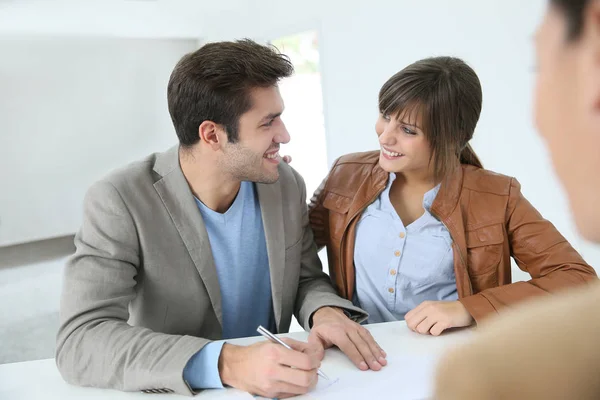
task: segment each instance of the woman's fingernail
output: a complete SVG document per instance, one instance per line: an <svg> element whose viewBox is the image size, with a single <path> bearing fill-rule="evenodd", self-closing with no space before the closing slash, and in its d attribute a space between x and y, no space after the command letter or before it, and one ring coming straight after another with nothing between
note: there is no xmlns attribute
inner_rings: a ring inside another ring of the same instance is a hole
<svg viewBox="0 0 600 400"><path fill-rule="evenodd" d="M367 364L363 361L361 361L360 366L361 369L365 369L368 368Z"/></svg>

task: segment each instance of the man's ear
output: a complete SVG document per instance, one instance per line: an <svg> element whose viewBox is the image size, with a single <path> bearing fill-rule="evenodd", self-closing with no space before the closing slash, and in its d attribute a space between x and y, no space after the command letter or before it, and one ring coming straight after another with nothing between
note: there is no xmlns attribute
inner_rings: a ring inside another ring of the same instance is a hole
<svg viewBox="0 0 600 400"><path fill-rule="evenodd" d="M600 114L600 0L591 0L587 5L583 11L582 20L582 29L579 36L568 41L567 45L575 56L576 60L573 80L573 84L578 88L579 92L582 96L586 109L593 111L595 120Z"/></svg>
<svg viewBox="0 0 600 400"><path fill-rule="evenodd" d="M590 35L597 37L600 33L600 0L591 0L585 7L583 11L583 36L586 37Z"/></svg>
<svg viewBox="0 0 600 400"><path fill-rule="evenodd" d="M206 120L201 123L198 129L198 133L201 141L207 144L213 148L213 150L217 150L221 148L222 135L219 134L224 130L221 125L217 124L212 121Z"/></svg>

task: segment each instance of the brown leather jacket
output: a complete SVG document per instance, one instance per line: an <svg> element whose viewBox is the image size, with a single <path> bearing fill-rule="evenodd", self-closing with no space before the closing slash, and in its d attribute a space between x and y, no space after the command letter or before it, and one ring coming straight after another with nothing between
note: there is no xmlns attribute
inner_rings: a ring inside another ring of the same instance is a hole
<svg viewBox="0 0 600 400"><path fill-rule="evenodd" d="M515 179L472 166L463 165L445 178L430 211L446 226L453 240L454 266L459 299L477 322L507 306L531 296L552 292L597 279L594 269L588 265L549 221L545 220L520 192L520 185ZM354 245L357 223L361 214L385 188L389 174L378 166L379 151L345 155L335 162L328 176L312 198L309 208L309 216L318 249L327 246L330 275L340 295L351 300L355 290ZM520 268L531 275L532 279L526 282L511 283L511 255Z"/></svg>

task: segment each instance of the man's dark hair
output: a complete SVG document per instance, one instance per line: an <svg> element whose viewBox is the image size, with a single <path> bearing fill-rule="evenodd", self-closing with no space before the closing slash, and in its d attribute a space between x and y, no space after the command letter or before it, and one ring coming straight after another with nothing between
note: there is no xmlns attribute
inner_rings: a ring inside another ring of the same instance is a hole
<svg viewBox="0 0 600 400"><path fill-rule="evenodd" d="M580 35L583 28L583 13L589 2L588 0L552 0L549 2L565 15L567 26L567 40L576 40Z"/></svg>
<svg viewBox="0 0 600 400"><path fill-rule="evenodd" d="M238 140L238 124L240 116L252 107L251 90L258 87L268 87L276 85L280 79L290 76L293 72L293 67L288 57L272 46L261 45L251 40L246 39L232 42L218 42L206 44L194 52L186 55L177 63L170 77L167 91L168 107L180 144L184 147L194 146L200 139L198 129L201 123L208 120L224 126L228 136L228 141L234 143Z"/></svg>

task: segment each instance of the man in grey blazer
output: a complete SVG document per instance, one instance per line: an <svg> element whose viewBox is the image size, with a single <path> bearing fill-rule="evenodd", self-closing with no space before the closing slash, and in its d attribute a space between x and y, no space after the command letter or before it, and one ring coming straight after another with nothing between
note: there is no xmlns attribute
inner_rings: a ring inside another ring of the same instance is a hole
<svg viewBox="0 0 600 400"><path fill-rule="evenodd" d="M364 312L336 295L319 261L307 217L305 185L300 175L285 163L280 163L279 146L289 141L289 135L280 117L284 107L276 82L294 72L289 60L272 48L247 41L211 43L182 58L173 71L167 89L169 109L180 144L165 153L154 154L113 173L91 186L85 198L83 224L75 239L76 252L65 268L56 356L57 366L67 382L80 385L112 388L129 391L194 393L196 389L230 386L268 397L286 397L307 392L317 382L316 372L327 346L338 345L359 368L379 370L386 364L385 354L366 330L357 323L366 317ZM221 339L253 335L259 324L281 333L288 331L293 313L310 333L309 344L289 340L293 350L265 342L245 347L232 345Z"/></svg>

